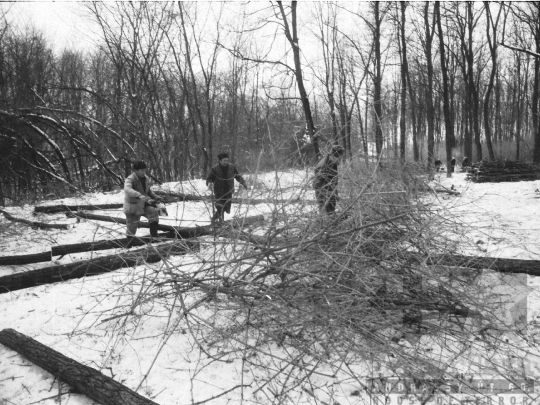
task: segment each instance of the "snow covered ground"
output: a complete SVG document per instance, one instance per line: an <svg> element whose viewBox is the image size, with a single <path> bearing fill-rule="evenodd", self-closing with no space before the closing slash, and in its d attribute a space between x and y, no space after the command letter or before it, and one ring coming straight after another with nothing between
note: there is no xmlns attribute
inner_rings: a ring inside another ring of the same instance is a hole
<svg viewBox="0 0 540 405"><path fill-rule="evenodd" d="M182 333L168 333L173 327L167 317L166 303L156 301L152 309L153 313L162 315L141 319L140 323L126 323L124 339L111 332L111 324L117 320L107 320L107 316L124 307L129 308L129 301L135 292L130 290L147 272L158 271L164 263L156 263L91 277L0 294L0 329L11 328L25 334L79 362L93 367L160 404L191 404L215 397L210 404L277 403L272 393L280 389L271 382L264 389L256 390L250 387L250 382L264 377L264 370L247 372L239 360L213 362L200 350L187 330ZM470 226L463 244L463 252L498 257L540 260L540 217L537 213L540 202L540 181L531 182L474 184L466 181L464 173L455 173L451 179L441 175L436 178L437 183L461 192L459 196L438 194L434 202L445 207L455 215L455 221ZM51 245L124 237L124 225L91 221L77 222L62 215L32 215L33 206L5 208L13 217L74 224L71 230L38 230L0 218L0 252L5 255L45 252ZM87 405L95 403L82 395L71 393L48 373L0 344L0 404L59 404ZM246 192L257 198L271 194L275 198L314 198L309 188L296 187L307 182L307 172L292 171L278 175L274 173L252 177L249 181L253 188ZM162 223L183 226L207 225L211 210L210 204L202 202L168 204L169 218L162 218ZM335 404L360 403L355 383L335 385L332 378L319 377L319 385L327 388L327 397ZM46 202L50 204L98 204L123 202L123 191L86 195L84 199L65 199ZM528 320L540 318L540 299L534 296L540 291L540 278L529 277ZM203 180L197 180L178 184L166 184L161 188L188 193L208 194ZM236 215L254 215L268 213L272 205L233 205ZM42 263L22 266L0 266L0 276L47 266L52 263ZM316 403L312 392L299 389L286 403ZM54 261L59 264L85 259L93 255L111 255L111 251L67 255ZM172 258L168 265L181 262L186 267L200 260L188 255ZM96 213L123 216L121 210L110 210ZM148 229L140 229L139 234L146 234Z"/></svg>

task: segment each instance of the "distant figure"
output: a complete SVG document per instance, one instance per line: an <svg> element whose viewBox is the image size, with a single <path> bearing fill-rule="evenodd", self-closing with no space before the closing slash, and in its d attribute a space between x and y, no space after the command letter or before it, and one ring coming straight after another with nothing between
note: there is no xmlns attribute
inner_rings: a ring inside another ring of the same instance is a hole
<svg viewBox="0 0 540 405"><path fill-rule="evenodd" d="M331 152L319 161L315 168L315 176L313 184L315 191L316 197L319 207L321 213L335 213L337 202L338 168L339 160L345 153L344 148L338 145L334 145L331 150Z"/></svg>
<svg viewBox="0 0 540 405"><path fill-rule="evenodd" d="M442 165L442 161L438 159L436 160L435 160L434 164L436 171L440 171Z"/></svg>
<svg viewBox="0 0 540 405"><path fill-rule="evenodd" d="M247 190L247 185L245 181L238 171L235 165L229 163L229 155L226 153L220 153L218 156L219 163L212 168L207 178L206 182L209 189L213 191L215 212L211 220L212 223L218 222L222 223L224 219L224 212L230 213L232 202L232 197L234 190L234 181L235 179Z"/></svg>
<svg viewBox="0 0 540 405"><path fill-rule="evenodd" d="M125 179L124 188L124 211L126 218L126 233L128 238L132 240L136 234L140 221L141 216L145 216L148 220L150 229L150 235L153 237L158 237L159 211L155 203L163 201L151 189L151 180L146 176L147 166L144 161L138 161L133 164L133 173Z"/></svg>
<svg viewBox="0 0 540 405"><path fill-rule="evenodd" d="M466 155L463 159L461 164L462 168L465 168L470 166L469 161L469 159Z"/></svg>
<svg viewBox="0 0 540 405"><path fill-rule="evenodd" d="M456 161L455 157L452 157L451 162L451 172L453 173L455 169Z"/></svg>

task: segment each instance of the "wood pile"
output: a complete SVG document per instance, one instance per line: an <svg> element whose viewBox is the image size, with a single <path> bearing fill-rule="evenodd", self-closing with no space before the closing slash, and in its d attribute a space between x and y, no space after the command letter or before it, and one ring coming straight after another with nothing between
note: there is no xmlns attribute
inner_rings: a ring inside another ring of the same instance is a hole
<svg viewBox="0 0 540 405"><path fill-rule="evenodd" d="M473 164L467 171L467 180L477 183L490 182L504 182L527 181L532 181L540 179L540 167L530 163L515 161L502 160L500 161L484 161Z"/></svg>

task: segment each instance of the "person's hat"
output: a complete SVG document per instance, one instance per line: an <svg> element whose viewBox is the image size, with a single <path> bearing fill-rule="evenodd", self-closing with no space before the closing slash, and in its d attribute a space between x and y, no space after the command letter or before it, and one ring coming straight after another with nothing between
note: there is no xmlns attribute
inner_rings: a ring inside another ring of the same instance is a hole
<svg viewBox="0 0 540 405"><path fill-rule="evenodd" d="M225 158L229 158L229 157L228 153L224 152L220 153L219 153L217 157L219 161L220 160L221 160Z"/></svg>
<svg viewBox="0 0 540 405"><path fill-rule="evenodd" d="M148 167L144 161L136 161L133 165L133 169L136 170L144 169Z"/></svg>
<svg viewBox="0 0 540 405"><path fill-rule="evenodd" d="M334 145L331 150L332 155L336 156L340 156L344 155L345 151L343 147L339 145Z"/></svg>

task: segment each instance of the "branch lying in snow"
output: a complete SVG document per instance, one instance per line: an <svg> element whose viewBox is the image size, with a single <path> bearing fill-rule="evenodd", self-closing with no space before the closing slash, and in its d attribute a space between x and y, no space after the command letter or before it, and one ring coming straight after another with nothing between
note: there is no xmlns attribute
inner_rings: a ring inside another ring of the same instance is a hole
<svg viewBox="0 0 540 405"><path fill-rule="evenodd" d="M35 227L42 229L61 229L68 230L72 228L74 224L52 224L34 221L24 220L26 219L17 218L2 210L0 210L3 214L5 218L13 222L17 222L26 224Z"/></svg>

